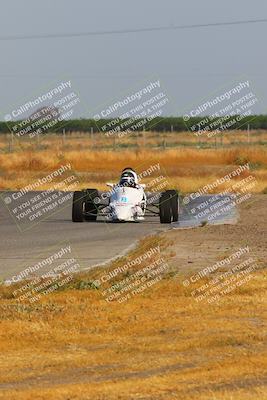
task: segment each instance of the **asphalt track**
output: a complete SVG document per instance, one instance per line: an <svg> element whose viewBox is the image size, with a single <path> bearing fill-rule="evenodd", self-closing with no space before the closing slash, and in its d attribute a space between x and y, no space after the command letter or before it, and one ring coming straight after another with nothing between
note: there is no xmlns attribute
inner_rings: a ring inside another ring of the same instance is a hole
<svg viewBox="0 0 267 400"><path fill-rule="evenodd" d="M237 212L234 206L223 212L217 212L224 209L218 206L222 203L222 207L231 204L230 196L202 196L193 200L188 197L184 201L180 201L180 209L179 222L170 225L160 224L158 216L148 217L145 221L138 223L111 223L101 220L95 222L73 223L71 219L72 193L69 193L67 200L57 207L32 221L29 221L28 216L19 221L17 217L18 213L14 211L17 206L22 204L22 200L14 201L9 204L15 192L0 192L0 279L8 279L28 267L33 265L58 251L62 246L71 245L72 253L78 261L81 269L87 269L95 265L104 263L121 254L136 244L138 240L147 235L173 228L180 229L197 227L202 224L208 222L214 224L235 223L237 219ZM23 204L31 199L31 205L37 202L38 192L29 192L23 195ZM208 205L208 211L205 211L205 204ZM70 257L64 255L62 259ZM58 192L54 192L56 197Z"/></svg>

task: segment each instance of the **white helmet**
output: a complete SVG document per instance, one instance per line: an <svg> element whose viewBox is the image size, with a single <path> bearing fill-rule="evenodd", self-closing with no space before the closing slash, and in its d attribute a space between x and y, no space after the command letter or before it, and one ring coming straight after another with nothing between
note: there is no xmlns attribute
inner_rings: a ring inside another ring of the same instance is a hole
<svg viewBox="0 0 267 400"><path fill-rule="evenodd" d="M125 186L132 187L136 187L136 186L138 183L138 178L136 172L131 168L125 168L122 172L120 180L120 185Z"/></svg>

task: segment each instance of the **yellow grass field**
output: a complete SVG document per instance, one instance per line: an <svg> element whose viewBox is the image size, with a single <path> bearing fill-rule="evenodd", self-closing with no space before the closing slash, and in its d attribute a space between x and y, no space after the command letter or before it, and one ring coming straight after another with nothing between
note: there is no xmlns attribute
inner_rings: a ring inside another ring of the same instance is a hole
<svg viewBox="0 0 267 400"><path fill-rule="evenodd" d="M1 374L0 399L7 400L92 400L142 399L157 400L182 399L187 400L231 400L265 400L267 396L264 386L266 366L264 350L265 331L263 317L265 310L264 298L267 287L267 272L257 271L246 285L225 296L219 304L206 304L195 302L190 293L194 287L186 288L181 283L181 276L168 274L154 286L124 303L107 302L98 290L86 285L98 274L77 276L69 289L45 296L39 303L17 303L11 296L13 288L1 287L1 307L0 366ZM168 250L169 241L152 237L143 240L139 247L132 252L130 258L135 257L146 249L159 245L169 260L173 256ZM117 260L111 267L122 265L126 259Z"/></svg>
<svg viewBox="0 0 267 400"><path fill-rule="evenodd" d="M267 147L259 144L259 136L253 145L247 145L245 131L234 138L240 142L234 141L230 147L206 148L190 147L188 141L186 146L172 148L150 147L149 140L156 140L152 135L147 137L144 148L143 137L137 138L138 147L130 147L105 149L101 139L91 139L84 135L73 134L63 142L61 137L53 135L45 138L39 143L32 144L27 142L13 144L13 148L8 152L7 139L3 137L0 143L0 189L18 189L24 186L54 170L63 164L70 163L73 171L79 178L79 187L95 187L103 190L106 181L116 181L121 170L127 165L137 169L138 173L152 165L159 163L162 175L168 180L169 187L177 188L184 192L192 192L236 169L238 165L243 165L249 162L250 170L235 180L242 178L250 173L256 178L257 183L251 191L258 193L267 191ZM183 134L170 135L169 140L182 140ZM226 188L221 185L217 190L221 191ZM45 189L52 186L44 186L39 189ZM148 183L148 179L144 178L143 183ZM99 141L97 146L95 140ZM255 140L253 135L251 140Z"/></svg>

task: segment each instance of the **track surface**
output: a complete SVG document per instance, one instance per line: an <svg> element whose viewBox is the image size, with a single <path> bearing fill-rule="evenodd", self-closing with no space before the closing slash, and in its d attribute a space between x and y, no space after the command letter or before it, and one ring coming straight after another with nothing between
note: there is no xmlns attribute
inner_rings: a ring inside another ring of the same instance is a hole
<svg viewBox="0 0 267 400"><path fill-rule="evenodd" d="M172 228L180 229L199 226L203 221L207 222L208 215L196 217L197 213L200 212L199 206L207 201L211 204L215 204L228 196L221 196L217 198L213 196L202 196L186 204L180 204L180 217L179 222L171 225L164 225L159 223L159 217L149 217L142 223L108 223L104 221L77 223L71 222L71 210L72 202L71 198L64 203L64 207L60 207L45 215L45 219L42 218L34 223L17 224L16 219L10 214L11 206L4 203L7 197L11 197L14 192L2 192L0 200L0 279L8 279L15 274L47 257L60 249L62 245L70 244L75 257L79 262L81 269L87 269L94 265L103 263L121 254L126 250L135 245L136 241L144 236ZM210 223L216 224L235 223L237 218L237 213L234 207L229 211L211 219ZM23 196L23 201L34 197L39 192L29 192Z"/></svg>

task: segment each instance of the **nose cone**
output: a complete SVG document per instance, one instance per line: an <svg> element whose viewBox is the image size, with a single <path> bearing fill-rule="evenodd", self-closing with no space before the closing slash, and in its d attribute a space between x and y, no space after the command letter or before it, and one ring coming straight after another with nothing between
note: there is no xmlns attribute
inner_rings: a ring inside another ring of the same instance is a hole
<svg viewBox="0 0 267 400"><path fill-rule="evenodd" d="M128 221L132 219L132 217L131 208L130 208L126 206L116 206L115 213L115 218L120 221Z"/></svg>

